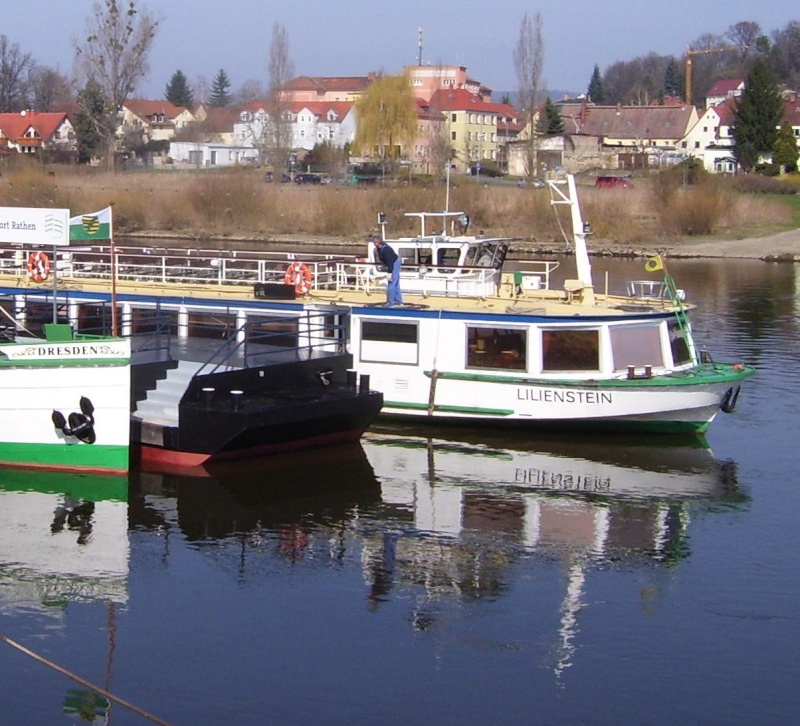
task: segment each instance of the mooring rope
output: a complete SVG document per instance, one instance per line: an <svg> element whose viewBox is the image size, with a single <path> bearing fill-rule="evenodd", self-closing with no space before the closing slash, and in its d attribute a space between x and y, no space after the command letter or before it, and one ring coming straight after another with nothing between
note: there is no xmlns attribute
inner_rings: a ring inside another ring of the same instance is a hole
<svg viewBox="0 0 800 726"><path fill-rule="evenodd" d="M0 634L0 640L37 661L70 678L93 691L118 704L161 726L170 726L169 722L165 721L95 685L66 669L23 646L4 635Z"/></svg>

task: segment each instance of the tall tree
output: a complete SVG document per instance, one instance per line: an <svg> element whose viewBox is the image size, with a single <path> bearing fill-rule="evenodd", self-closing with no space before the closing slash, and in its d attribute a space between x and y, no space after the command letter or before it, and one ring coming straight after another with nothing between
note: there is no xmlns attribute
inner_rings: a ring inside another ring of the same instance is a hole
<svg viewBox="0 0 800 726"><path fill-rule="evenodd" d="M682 98L684 94L682 75L677 62L675 58L671 58L665 71L663 88L664 94L678 98Z"/></svg>
<svg viewBox="0 0 800 726"><path fill-rule="evenodd" d="M284 87L294 76L294 66L290 56L288 32L282 24L275 22L272 29L268 61L268 92L270 105L269 114L269 133L267 137L267 149L276 172L281 172L286 166L293 146L292 120L288 103L285 98ZM281 173L274 173L273 178L277 184L281 181Z"/></svg>
<svg viewBox="0 0 800 726"><path fill-rule="evenodd" d="M231 101L231 95L229 91L231 86L231 82L224 69L220 69L212 83L210 94L208 100L208 104L213 107L227 107Z"/></svg>
<svg viewBox="0 0 800 726"><path fill-rule="evenodd" d="M734 112L734 122L732 133L734 144L734 155L745 170L751 171L758 162L760 156L772 152L777 136L783 113L783 102L772 75L763 59L757 59L745 82L745 88Z"/></svg>
<svg viewBox="0 0 800 726"><path fill-rule="evenodd" d="M182 71L179 69L175 71L165 89L165 96L168 101L176 106L189 107L193 104L193 93L188 83L188 79Z"/></svg>
<svg viewBox="0 0 800 726"><path fill-rule="evenodd" d="M548 97L545 103L542 116L542 120L540 123L542 134L549 136L556 136L564 133L564 123L558 106Z"/></svg>
<svg viewBox="0 0 800 726"><path fill-rule="evenodd" d="M411 143L416 132L418 119L416 105L407 76L380 76L373 81L355 104L357 128L354 146L365 154L377 156L382 160L400 157L403 144Z"/></svg>
<svg viewBox="0 0 800 726"><path fill-rule="evenodd" d="M603 80L599 66L595 64L593 71L587 90L587 95L588 99L598 105L601 105L605 103L605 92Z"/></svg>
<svg viewBox="0 0 800 726"><path fill-rule="evenodd" d="M529 130L525 142L523 163L527 177L535 176L537 159L537 136L535 126L538 99L540 94L544 59L544 47L542 35L543 25L540 14L536 13L532 20L526 13L521 23L518 41L513 53L513 59L518 82L518 98L525 128Z"/></svg>
<svg viewBox="0 0 800 726"><path fill-rule="evenodd" d="M117 115L138 82L144 78L149 69L148 59L158 27L158 21L146 11L139 11L134 0L125 7L115 0L102 0L94 3L93 14L87 21L87 35L82 44L75 43L76 65L84 80L84 85L90 81L96 83L102 95L103 107L99 108L93 104L80 107L81 96L78 100L80 109L95 126L97 132L104 143L108 170L114 170L115 160Z"/></svg>
<svg viewBox="0 0 800 726"><path fill-rule="evenodd" d="M29 75L28 82L28 98L31 106L35 111L46 112L58 111L68 107L72 99L72 94L69 80L58 72L50 68L42 66L35 66Z"/></svg>
<svg viewBox="0 0 800 726"><path fill-rule="evenodd" d="M33 61L30 54L22 53L17 43L11 43L5 35L0 35L0 112L14 112L24 110L28 104L26 83L28 72L33 69Z"/></svg>
<svg viewBox="0 0 800 726"><path fill-rule="evenodd" d="M784 119L778 132L776 140L773 147L773 162L781 167L782 171L787 172L792 172L797 169L798 155L799 154L797 141L791 123L788 119Z"/></svg>
<svg viewBox="0 0 800 726"><path fill-rule="evenodd" d="M103 140L99 132L95 120L104 114L107 105L101 88L95 80L89 79L86 86L79 91L77 99L78 110L75 116L75 129L78 158L79 163L85 164L101 156L103 152Z"/></svg>

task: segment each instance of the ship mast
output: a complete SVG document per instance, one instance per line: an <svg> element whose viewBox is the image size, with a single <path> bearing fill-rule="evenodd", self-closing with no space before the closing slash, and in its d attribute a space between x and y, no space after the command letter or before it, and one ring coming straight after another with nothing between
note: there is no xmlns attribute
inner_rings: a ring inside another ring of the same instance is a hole
<svg viewBox="0 0 800 726"><path fill-rule="evenodd" d="M593 305L595 301L593 287L592 272L586 242L586 236L592 233L589 224L583 222L573 174L566 174L567 192L566 196L555 182L549 182L555 196L551 201L552 204L566 204L570 207L577 272L577 276L583 286L582 295L584 303L588 305Z"/></svg>

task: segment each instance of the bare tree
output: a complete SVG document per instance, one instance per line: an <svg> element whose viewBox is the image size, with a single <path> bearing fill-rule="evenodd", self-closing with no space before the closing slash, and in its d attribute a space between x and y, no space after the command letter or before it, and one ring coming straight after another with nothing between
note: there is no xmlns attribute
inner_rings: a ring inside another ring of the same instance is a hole
<svg viewBox="0 0 800 726"><path fill-rule="evenodd" d="M276 22L273 26L269 50L268 71L269 120L269 132L267 136L268 151L275 171L274 178L278 183L292 149L292 121L285 95L284 87L294 76L294 66L290 58L288 34L284 26Z"/></svg>
<svg viewBox="0 0 800 726"><path fill-rule="evenodd" d="M538 11L532 19L526 14L521 23L518 41L513 54L513 59L518 81L518 95L522 116L527 133L524 155L524 164L526 175L530 177L534 176L536 171L538 137L536 127L536 110L540 95L544 60L544 47L542 35L543 22Z"/></svg>
<svg viewBox="0 0 800 726"><path fill-rule="evenodd" d="M84 85L90 78L98 85L104 100L101 112L94 108L82 109L94 124L104 144L108 169L114 170L117 124L118 116L126 100L149 70L148 59L159 23L146 11L138 11L134 0L130 0L126 9L116 0L104 0L93 4L93 16L87 20L87 34L82 43L74 42L74 47L79 84Z"/></svg>
<svg viewBox="0 0 800 726"><path fill-rule="evenodd" d="M24 110L28 102L26 85L27 75L33 68L33 61L30 54L22 53L17 43L11 43L5 35L0 35L0 112L14 112Z"/></svg>
<svg viewBox="0 0 800 726"><path fill-rule="evenodd" d="M69 105L72 95L68 78L50 68L36 65L29 74L28 83L28 97L33 109L42 112L50 112L64 109Z"/></svg>

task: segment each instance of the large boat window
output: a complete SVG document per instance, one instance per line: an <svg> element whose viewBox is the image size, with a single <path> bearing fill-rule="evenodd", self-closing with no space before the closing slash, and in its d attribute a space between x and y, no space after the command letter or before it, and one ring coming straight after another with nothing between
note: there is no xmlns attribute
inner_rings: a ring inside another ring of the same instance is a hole
<svg viewBox="0 0 800 726"><path fill-rule="evenodd" d="M542 332L543 366L543 371L599 371L599 330L546 330Z"/></svg>
<svg viewBox="0 0 800 726"><path fill-rule="evenodd" d="M523 329L517 329L470 327L467 333L467 368L488 368L518 370L527 370L527 331Z"/></svg>
<svg viewBox="0 0 800 726"><path fill-rule="evenodd" d="M671 320L668 324L669 337L673 360L674 365L679 365L689 363L692 361L691 353L685 336L683 331L677 320Z"/></svg>
<svg viewBox="0 0 800 726"><path fill-rule="evenodd" d="M373 321L361 320L361 331L360 360L364 361L407 364L416 365L418 361L418 325L414 323L404 323L385 321Z"/></svg>
<svg viewBox="0 0 800 726"><path fill-rule="evenodd" d="M663 367L663 355L661 346L660 329L658 325L637 326L625 325L612 326L609 328L614 368L615 372L625 370L628 366L641 367L649 365L656 367Z"/></svg>
<svg viewBox="0 0 800 726"><path fill-rule="evenodd" d="M209 338L223 340L228 339L234 336L236 331L236 316L232 314L191 312L188 316L188 333L190 337L197 338Z"/></svg>
<svg viewBox="0 0 800 726"><path fill-rule="evenodd" d="M438 267L438 272L443 273L451 273L455 271L455 266L459 264L460 248L456 247L450 248L444 248L440 247L437 251L436 258L436 263Z"/></svg>

